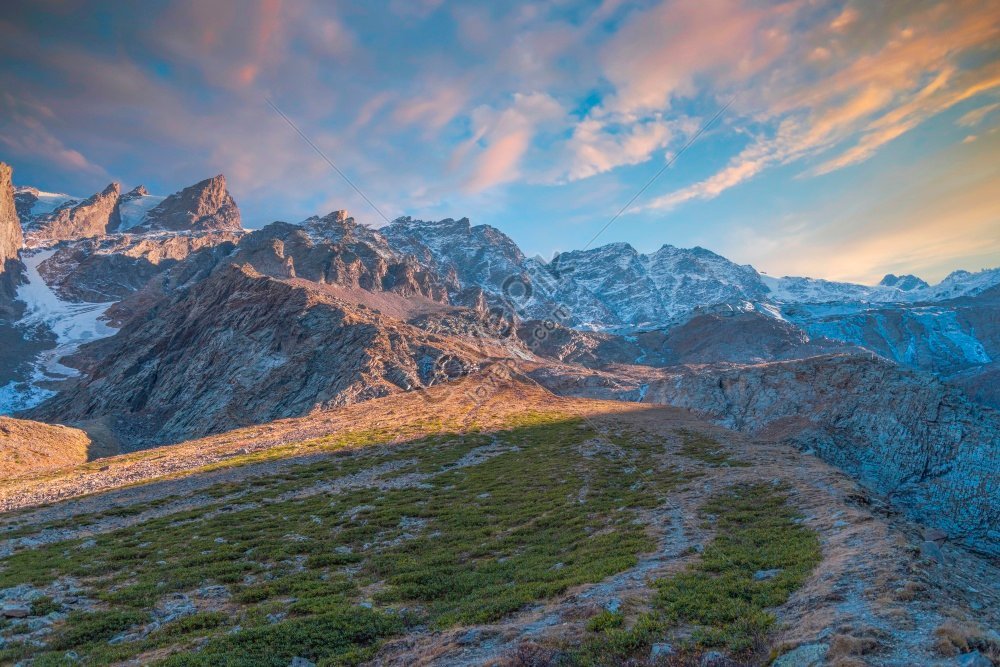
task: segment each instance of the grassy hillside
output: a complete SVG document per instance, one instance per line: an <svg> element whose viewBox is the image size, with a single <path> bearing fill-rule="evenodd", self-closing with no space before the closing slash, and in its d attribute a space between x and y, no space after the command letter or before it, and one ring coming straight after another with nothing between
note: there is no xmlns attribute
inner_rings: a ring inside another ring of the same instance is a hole
<svg viewBox="0 0 1000 667"><path fill-rule="evenodd" d="M117 492L10 514L1 524L0 596L26 606L24 617L0 621L0 664L32 659L32 664L289 665L296 657L318 664L484 664L686 664L713 650L746 664L764 662L787 628L780 609L805 585L823 558L819 531L804 519L832 509L770 452L761 457L721 431L671 410L558 399L528 385L512 385L482 403L456 398L426 404L411 396L394 423L386 423L378 402L354 409L327 434L248 452L245 447L159 482L148 480ZM133 455L83 469L81 479L136 464ZM289 420L282 433L307 433L306 422ZM225 448L242 441L235 433L214 444ZM169 459L173 449L142 454Z"/></svg>

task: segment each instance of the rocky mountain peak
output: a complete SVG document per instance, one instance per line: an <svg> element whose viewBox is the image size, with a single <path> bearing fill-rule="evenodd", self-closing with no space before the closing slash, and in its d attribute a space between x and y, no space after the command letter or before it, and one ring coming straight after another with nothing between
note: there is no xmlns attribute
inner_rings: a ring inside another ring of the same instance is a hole
<svg viewBox="0 0 1000 667"><path fill-rule="evenodd" d="M144 185L138 185L127 193L121 196L123 200L130 201L150 194Z"/></svg>
<svg viewBox="0 0 1000 667"><path fill-rule="evenodd" d="M241 227L240 211L227 188L224 175L220 174L199 182L167 197L148 212L137 227L143 230L172 231L239 231Z"/></svg>
<svg viewBox="0 0 1000 667"><path fill-rule="evenodd" d="M894 287L903 291L911 291L917 289L921 289L929 287L928 283L913 275L909 274L899 276L891 273L885 275L879 283L880 286L889 287Z"/></svg>
<svg viewBox="0 0 1000 667"><path fill-rule="evenodd" d="M80 202L69 198L49 212L29 219L25 227L27 242L31 245L46 241L57 240L70 240L104 235L108 230L117 228L120 223L118 208L118 202L121 192L120 184L112 182L101 191Z"/></svg>

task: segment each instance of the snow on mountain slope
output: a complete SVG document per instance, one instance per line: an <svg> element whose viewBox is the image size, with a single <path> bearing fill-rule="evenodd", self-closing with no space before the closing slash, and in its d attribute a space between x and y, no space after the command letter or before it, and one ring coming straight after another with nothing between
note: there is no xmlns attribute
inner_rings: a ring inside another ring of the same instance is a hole
<svg viewBox="0 0 1000 667"><path fill-rule="evenodd" d="M901 276L887 275L879 285L871 286L801 277L788 277L776 278L766 275L761 277L769 292L768 297L781 303L890 303L897 302L910 303L938 301L965 296L974 296L1000 283L1000 269L985 269L975 273L960 270L950 274L938 284L932 286L913 276Z"/></svg>
<svg viewBox="0 0 1000 667"><path fill-rule="evenodd" d="M767 291L753 267L738 265L703 248L682 249L667 245L648 255L640 253L627 243L615 243L592 249L560 254L555 262L560 273L584 288L614 315L615 322L596 323L606 326L646 327L666 324L701 307L723 304L738 306L763 299Z"/></svg>
<svg viewBox="0 0 1000 667"><path fill-rule="evenodd" d="M950 373L977 365L990 363L992 360L971 326L964 325L957 310L944 306L904 306L878 309L860 308L853 311L840 305L828 313L824 307L814 306L799 308L788 312L790 319L815 337L824 337L856 344L903 365Z"/></svg>
<svg viewBox="0 0 1000 667"><path fill-rule="evenodd" d="M40 327L52 332L56 339L56 346L41 353L35 360L32 378L26 383L11 382L0 388L0 415L33 407L56 393L38 384L77 376L79 372L60 363L60 359L72 353L84 343L114 334L116 330L101 318L112 303L73 303L62 300L45 282L39 272L39 265L54 253L56 249L47 249L21 255L26 268L25 275L28 281L18 287L16 298L27 305L24 317L15 324L27 333Z"/></svg>
<svg viewBox="0 0 1000 667"><path fill-rule="evenodd" d="M144 187L140 185L120 197L119 204L120 223L117 231L126 231L138 226L144 221L148 213L167 198L163 196L150 195Z"/></svg>
<svg viewBox="0 0 1000 667"><path fill-rule="evenodd" d="M15 191L15 200L18 214L25 225L27 220L51 213L57 209L69 205L74 205L81 202L83 198L74 197L66 194L46 192L30 186L16 186Z"/></svg>

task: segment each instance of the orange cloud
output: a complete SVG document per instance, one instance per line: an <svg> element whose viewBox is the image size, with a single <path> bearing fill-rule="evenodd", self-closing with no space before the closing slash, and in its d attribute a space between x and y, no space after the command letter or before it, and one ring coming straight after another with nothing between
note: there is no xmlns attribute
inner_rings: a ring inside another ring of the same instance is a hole
<svg viewBox="0 0 1000 667"><path fill-rule="evenodd" d="M810 171L810 175L824 174L866 160L886 144L959 103L1000 87L1000 66L995 61L977 68L961 68L967 55L991 48L1000 40L1000 11L993 2L942 3L906 15L890 14L886 23L879 23L884 17L862 15L862 8L847 8L828 26L819 28L781 61L770 77L770 85L748 93L760 106L759 121L780 123L772 136L761 136L722 170L706 180L654 200L645 208L668 208L693 199L708 199L754 176L770 165L784 164L828 151L849 141L854 143ZM820 65L808 57L819 49L825 54Z"/></svg>

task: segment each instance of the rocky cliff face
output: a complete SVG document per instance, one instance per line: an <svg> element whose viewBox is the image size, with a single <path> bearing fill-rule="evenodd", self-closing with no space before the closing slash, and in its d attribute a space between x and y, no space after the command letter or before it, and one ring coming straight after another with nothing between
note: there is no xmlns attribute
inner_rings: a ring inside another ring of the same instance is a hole
<svg viewBox="0 0 1000 667"><path fill-rule="evenodd" d="M103 303L121 300L143 287L150 279L168 269L194 252L226 243L236 243L243 233L231 232L205 232L164 236L152 236L126 233L86 239L59 244L52 256L40 263L39 270L46 283L65 301Z"/></svg>
<svg viewBox="0 0 1000 667"><path fill-rule="evenodd" d="M108 311L109 318L124 325L116 335L83 348L73 363L81 367L86 376L31 413L37 417L83 423L96 420L109 424L128 448L180 440L247 424L303 414L318 407L344 404L433 383L439 374L464 373L476 368L484 359L509 356L518 343L476 312L452 307L437 276L410 257L395 254L379 237L353 233L349 219L335 216L314 229L278 222L233 242L211 243L182 259ZM129 252L149 263L155 257L144 246L150 239L125 235L92 243L98 256L110 242L132 244L109 255L127 261ZM89 264L87 257L69 262L78 279L62 282L80 284ZM58 273L58 253L49 259L51 272Z"/></svg>
<svg viewBox="0 0 1000 667"><path fill-rule="evenodd" d="M19 259L19 253L23 243L22 231L16 209L12 181L12 168L8 165L0 161L0 317L10 317L14 315L13 302L16 286L20 280L21 265Z"/></svg>
<svg viewBox="0 0 1000 667"><path fill-rule="evenodd" d="M473 345L431 334L356 301L358 295L300 280L280 280L261 274L246 264L224 263L189 288L177 290L128 321L117 335L98 344L94 358L83 361L87 378L31 412L34 417L81 423L97 420L114 430L126 449L175 441L280 418L305 414L317 408L348 404L433 383L443 368L442 358L454 360L454 368L471 369L478 367L481 352Z"/></svg>
<svg viewBox="0 0 1000 667"><path fill-rule="evenodd" d="M225 177L221 174L195 184L167 197L150 210L134 226L137 230L148 231L241 231L240 212L235 202L227 189Z"/></svg>
<svg viewBox="0 0 1000 667"><path fill-rule="evenodd" d="M36 245L44 242L102 236L119 225L118 200L120 193L120 185L112 182L102 191L81 202L70 200L50 212L31 219L25 229L25 236L29 245Z"/></svg>
<svg viewBox="0 0 1000 667"><path fill-rule="evenodd" d="M954 378L969 386L985 383L975 378L979 373L987 373L1000 358L1000 287L993 287L976 295L935 302L885 305L851 304L793 304L785 306L782 311L787 318L813 336L830 338L862 347L906 367L932 371L946 378ZM976 395L995 407L1000 407L1000 389L995 392L977 390Z"/></svg>

